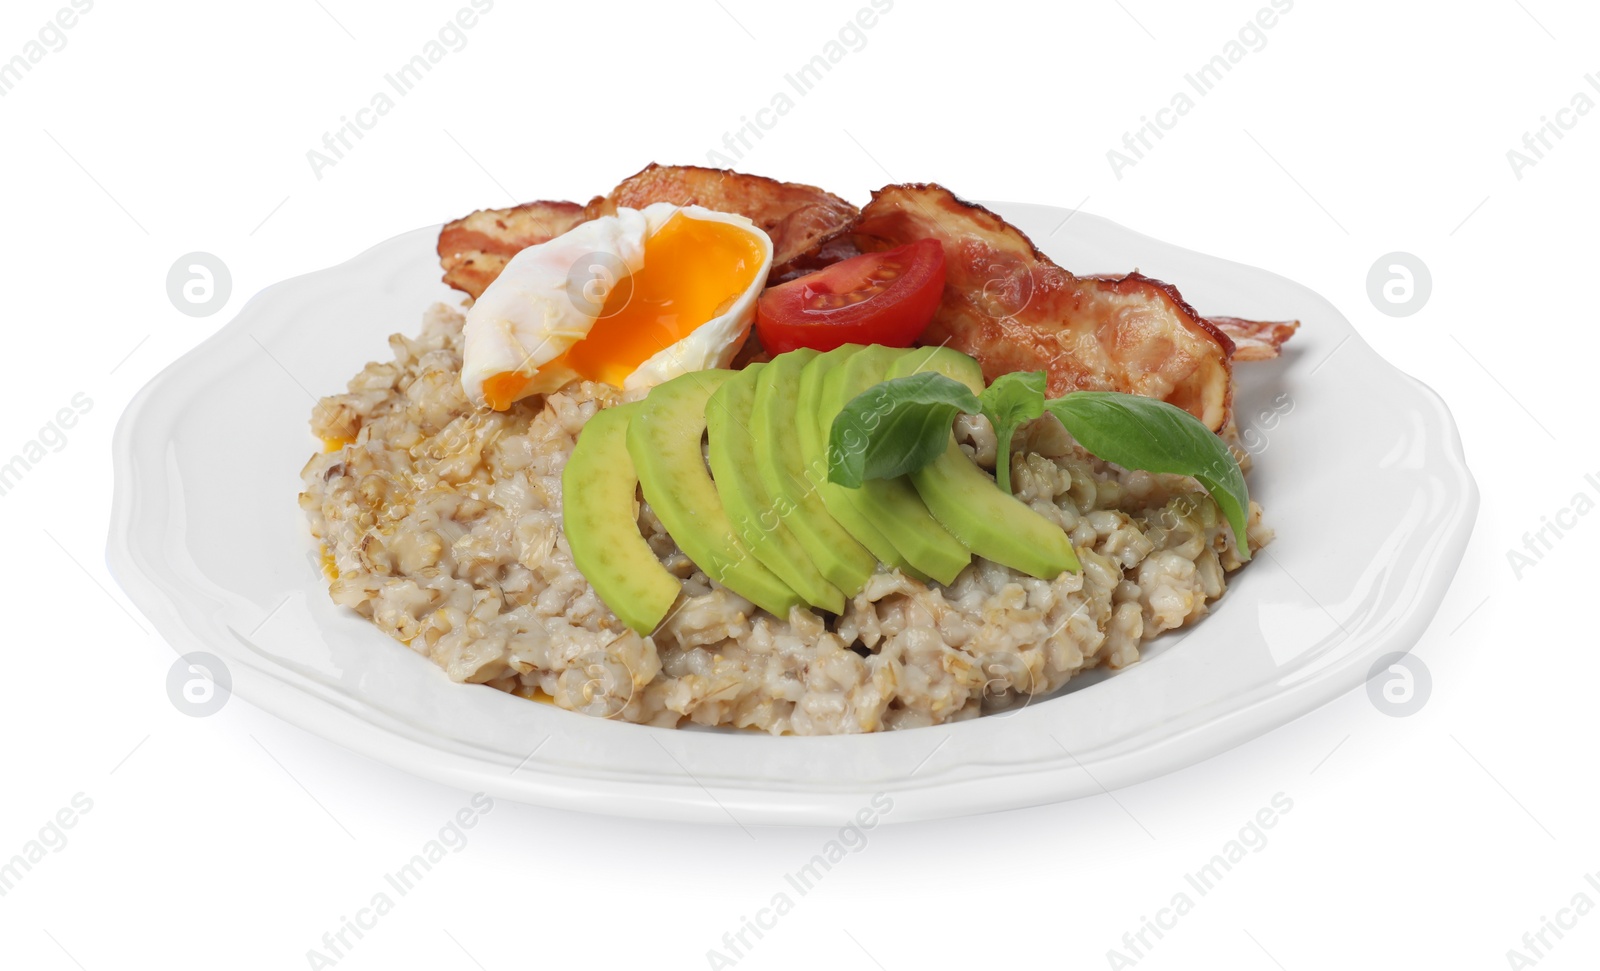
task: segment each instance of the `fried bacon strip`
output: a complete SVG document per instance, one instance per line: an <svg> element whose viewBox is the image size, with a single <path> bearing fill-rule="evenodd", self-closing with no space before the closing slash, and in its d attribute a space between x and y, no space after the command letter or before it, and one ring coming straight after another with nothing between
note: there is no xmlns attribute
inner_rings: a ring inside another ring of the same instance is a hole
<svg viewBox="0 0 1600 971"><path fill-rule="evenodd" d="M942 241L948 261L944 299L922 341L948 344L979 359L989 380L1014 370L1045 370L1054 396L1075 389L1117 390L1155 397L1185 408L1213 429L1222 429L1230 417L1232 361L1271 360L1298 328L1298 321L1258 322L1229 317L1203 318L1169 285L1134 272L1124 277L1075 276L1040 254L1027 237L991 211L966 202L935 184L892 185L877 191L864 211L816 187L699 166L661 166L653 163L585 206L569 202L536 202L501 210L482 210L446 225L437 244L446 283L477 298L519 250L559 235L588 219L662 201L744 214L770 235L774 250L771 282L782 282L863 251L880 250L931 237Z"/></svg>
<svg viewBox="0 0 1600 971"><path fill-rule="evenodd" d="M437 250L444 272L443 280L448 285L477 299L500 273L508 261L520 250L562 234L584 220L584 207L572 202L541 201L498 210L481 210L449 223L441 230Z"/></svg>
<svg viewBox="0 0 1600 971"><path fill-rule="evenodd" d="M855 206L817 187L724 170L693 166L662 166L654 163L620 183L610 194L591 201L586 208L588 219L614 213L618 207L640 208L658 202L699 206L718 211L746 215L772 238L774 279L785 270L785 265L846 230L859 214Z"/></svg>
<svg viewBox="0 0 1600 971"><path fill-rule="evenodd" d="M1077 277L1044 257L1024 234L987 209L966 202L935 184L890 185L874 193L853 232L863 249L884 249L931 237L942 241L946 256L946 287L943 301L920 341L925 344L947 344L981 361L987 381L1012 371L1045 370L1051 396L1074 390L1108 390L1146 395L1184 408L1214 430L1222 429L1230 417L1232 339L1221 329L1197 313L1173 287L1135 272L1121 277Z"/></svg>
<svg viewBox="0 0 1600 971"><path fill-rule="evenodd" d="M534 202L508 209L482 210L446 225L439 236L438 252L445 271L444 282L477 298L495 279L512 256L524 248L560 235L583 221L615 213L618 207L640 208L656 202L690 205L745 215L771 236L774 251L771 279L777 279L791 269L787 265L847 230L859 213L855 206L819 188L730 171L693 166L661 166L653 163L585 206L569 202Z"/></svg>
<svg viewBox="0 0 1600 971"><path fill-rule="evenodd" d="M1251 321L1238 318L1213 316L1208 319L1228 335L1235 345L1234 360L1239 362L1269 360L1280 356L1282 346L1298 329L1300 321Z"/></svg>

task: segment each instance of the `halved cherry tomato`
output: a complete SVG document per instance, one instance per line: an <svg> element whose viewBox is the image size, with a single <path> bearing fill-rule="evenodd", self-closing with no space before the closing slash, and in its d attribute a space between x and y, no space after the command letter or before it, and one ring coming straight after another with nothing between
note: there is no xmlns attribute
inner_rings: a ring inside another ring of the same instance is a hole
<svg viewBox="0 0 1600 971"><path fill-rule="evenodd" d="M755 327L763 347L772 355L803 347L826 351L847 343L874 344L901 347L910 346L928 325L942 297L945 278L945 259L942 246L936 239L924 239L895 249L852 257L800 278L765 290L758 301Z"/></svg>

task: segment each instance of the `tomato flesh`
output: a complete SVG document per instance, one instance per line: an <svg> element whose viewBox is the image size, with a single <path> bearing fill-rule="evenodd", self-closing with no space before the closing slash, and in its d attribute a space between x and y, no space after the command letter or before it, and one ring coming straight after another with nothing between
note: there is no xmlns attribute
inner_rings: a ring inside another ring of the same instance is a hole
<svg viewBox="0 0 1600 971"><path fill-rule="evenodd" d="M808 275L765 290L758 301L755 327L763 347L773 355L806 346L824 352L848 343L909 347L928 325L942 297L945 279L945 259L942 245L936 239L924 239L895 249L848 258Z"/></svg>

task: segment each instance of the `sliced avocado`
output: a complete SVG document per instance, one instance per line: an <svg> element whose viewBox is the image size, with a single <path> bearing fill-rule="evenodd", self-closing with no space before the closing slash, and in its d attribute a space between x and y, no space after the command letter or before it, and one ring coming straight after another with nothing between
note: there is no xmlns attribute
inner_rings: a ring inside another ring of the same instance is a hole
<svg viewBox="0 0 1600 971"><path fill-rule="evenodd" d="M826 377L852 355L863 349L863 345L847 344L815 356L801 372L795 413L792 417L808 483L817 490L830 514L880 562L923 580L928 577L919 573L869 517L856 506L848 489L828 480L827 442L832 416L823 419L823 388Z"/></svg>
<svg viewBox="0 0 1600 971"><path fill-rule="evenodd" d="M923 372L938 373L964 384L975 394L981 394L984 389L984 383L981 365L974 358L946 346L911 348L889 366L886 379L907 376Z"/></svg>
<svg viewBox="0 0 1600 971"><path fill-rule="evenodd" d="M931 513L974 554L1038 578L1047 579L1081 568L1066 531L1006 493L959 448L952 433L945 452L931 464L909 475ZM974 359L948 348L919 348L891 365L887 377L894 378L929 369L966 384L975 394L984 390L981 366Z"/></svg>
<svg viewBox="0 0 1600 971"><path fill-rule="evenodd" d="M756 459L762 483L784 521L822 575L847 597L854 597L877 569L878 559L833 518L807 474L800 449L796 447L797 432L798 398L801 372L818 354L812 349L800 349L776 356L759 374L750 419Z"/></svg>
<svg viewBox="0 0 1600 971"><path fill-rule="evenodd" d="M576 566L606 605L630 628L641 635L650 635L670 609L681 591L681 582L664 568L637 529L636 473L626 443L627 428L640 406L632 404L602 410L585 424L562 475L564 531Z"/></svg>
<svg viewBox="0 0 1600 971"><path fill-rule="evenodd" d="M710 399L706 409L708 432L708 458L717 492L741 540L757 559L813 606L839 615L844 609L844 594L820 573L803 546L785 524L782 512L795 508L790 503L775 504L762 483L755 446L755 431L750 425L759 374L767 365L753 363L723 383Z"/></svg>
<svg viewBox="0 0 1600 971"><path fill-rule="evenodd" d="M848 499L869 522L873 523L916 570L943 584L950 584L971 559L970 551L935 519L907 476L891 479L868 479L857 488L845 490ZM832 427L835 418L850 400L883 380L891 365L907 355L907 349L873 345L857 351L824 378L819 417L826 434Z"/></svg>
<svg viewBox="0 0 1600 971"><path fill-rule="evenodd" d="M708 471L700 443L706 432L706 408L713 393L735 373L724 369L685 373L652 389L628 424L626 440L645 497L678 546L708 577L779 617L787 619L791 608L802 602L796 593L756 559L738 538Z"/></svg>

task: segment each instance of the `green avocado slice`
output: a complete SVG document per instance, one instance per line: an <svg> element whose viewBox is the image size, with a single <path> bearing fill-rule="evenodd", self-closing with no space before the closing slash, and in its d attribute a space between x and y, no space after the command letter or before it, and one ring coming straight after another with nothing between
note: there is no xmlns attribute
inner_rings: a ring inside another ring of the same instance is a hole
<svg viewBox="0 0 1600 971"><path fill-rule="evenodd" d="M711 396L705 412L708 430L708 458L717 492L741 539L757 559L813 606L838 615L844 611L844 595L821 574L804 547L785 524L784 513L793 511L794 505L774 502L761 480L751 419L759 375L766 365L753 363L729 379Z"/></svg>
<svg viewBox="0 0 1600 971"><path fill-rule="evenodd" d="M933 516L974 554L1038 578L1049 579L1081 568L1067 532L999 488L993 479L960 449L952 433L944 453L931 464L909 475ZM946 347L920 348L890 366L887 376L891 379L929 369L966 384L975 394L984 391L981 367L974 359Z"/></svg>
<svg viewBox="0 0 1600 971"><path fill-rule="evenodd" d="M759 374L749 423L754 440L756 462L762 483L785 522L821 574L847 597L856 596L877 569L878 559L831 516L815 485L816 479L810 477L797 442L798 430L808 423L797 421L800 377L804 368L819 355L815 350L801 349L778 355Z"/></svg>
<svg viewBox="0 0 1600 971"><path fill-rule="evenodd" d="M626 444L627 429L639 406L631 404L601 410L584 425L562 474L563 526L575 564L600 598L627 627L642 635L649 635L666 615L681 592L681 582L662 565L637 529L636 472Z"/></svg>
<svg viewBox="0 0 1600 971"><path fill-rule="evenodd" d="M971 552L934 518L908 477L901 476L893 479L868 479L858 488L844 490L848 499L866 519L875 525L914 569L948 586L971 561ZM872 345L855 352L824 378L819 417L824 429L831 430L835 418L852 398L884 380L890 367L909 353L903 348Z"/></svg>
<svg viewBox="0 0 1600 971"><path fill-rule="evenodd" d="M707 427L706 408L713 393L735 373L727 370L689 372L652 388L627 427L627 444L645 497L678 546L708 577L780 618L788 619L790 609L801 602L799 595L755 558L739 539L707 469L701 445Z"/></svg>
<svg viewBox="0 0 1600 971"><path fill-rule="evenodd" d="M826 378L849 357L864 349L863 345L847 344L816 356L801 372L794 424L808 482L814 484L830 514L880 562L924 581L928 580L904 557L873 520L854 503L851 490L828 480L828 439L832 418L831 414L824 420L823 390Z"/></svg>

